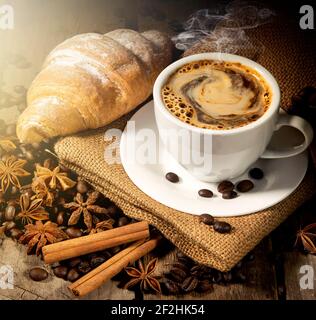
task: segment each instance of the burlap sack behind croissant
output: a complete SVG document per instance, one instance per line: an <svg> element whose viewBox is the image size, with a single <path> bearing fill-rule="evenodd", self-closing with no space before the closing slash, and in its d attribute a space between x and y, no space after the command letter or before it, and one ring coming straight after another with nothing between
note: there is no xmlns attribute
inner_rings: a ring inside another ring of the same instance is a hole
<svg viewBox="0 0 316 320"><path fill-rule="evenodd" d="M147 221L161 231L165 237L186 254L199 262L223 271L231 269L235 264L293 212L296 208L313 195L316 185L315 178L312 170L309 170L304 180L295 192L282 202L264 211L245 216L221 219L230 223L234 230L229 234L214 233L210 227L199 223L198 217L174 210L155 201L138 189L131 181L120 164L109 165L104 160L104 131L109 128L124 128L129 117L127 116L104 128L82 134L61 139L55 146L55 150L62 162L76 172L113 201L130 217ZM279 81L282 92L282 101L284 107L290 103L290 97L305 85L316 85L315 71L311 68L313 64L313 50L305 48L299 37L289 31L289 26L282 23L278 17L275 23L261 26L256 29L249 30L249 35L262 43L265 49L257 61L266 67ZM203 41L186 52L185 55L207 51L213 45L207 41ZM120 141L115 141L118 148Z"/></svg>

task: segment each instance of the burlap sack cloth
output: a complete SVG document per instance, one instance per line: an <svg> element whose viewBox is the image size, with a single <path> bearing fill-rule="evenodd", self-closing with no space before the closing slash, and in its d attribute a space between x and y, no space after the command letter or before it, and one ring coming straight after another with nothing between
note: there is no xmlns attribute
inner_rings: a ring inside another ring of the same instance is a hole
<svg viewBox="0 0 316 320"><path fill-rule="evenodd" d="M266 210L246 216L221 219L230 223L233 227L233 232L229 234L220 234L215 232L208 226L199 223L198 217L171 209L155 201L138 189L131 181L120 164L108 165L104 159L105 143L103 139L106 128L61 139L55 146L56 153L65 165L71 168L114 202L130 217L147 221L161 231L165 237L175 244L183 252L197 261L223 271L229 270L248 252L292 213L299 206L314 193L315 185L315 179L311 169L296 191L282 202ZM260 40L266 48L263 54L258 61L274 74L280 84L283 96L283 105L288 105L290 96L306 85L315 85L315 69L311 61L314 51L303 47L299 38L291 39L292 35L287 24L275 26L270 24L251 31L255 38ZM107 127L123 129L129 116L126 116ZM194 52L199 52L195 47Z"/></svg>

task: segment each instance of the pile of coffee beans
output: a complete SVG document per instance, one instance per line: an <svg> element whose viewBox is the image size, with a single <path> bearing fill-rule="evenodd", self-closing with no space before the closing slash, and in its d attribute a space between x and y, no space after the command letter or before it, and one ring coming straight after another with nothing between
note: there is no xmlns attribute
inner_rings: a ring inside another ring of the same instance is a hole
<svg viewBox="0 0 316 320"><path fill-rule="evenodd" d="M235 189L241 193L245 193L251 191L254 187L254 183L248 179L238 181L236 185L232 182L228 180L223 181L219 183L217 187L217 191L221 194L222 198L227 200L236 198L238 195ZM249 170L249 177L253 179L258 180L263 179L264 175L263 171L259 168L253 168ZM168 181L173 183L177 183L181 180L178 175L172 172L168 172L165 176ZM199 196L205 198L212 198L214 194L213 191L204 188L199 190L198 193Z"/></svg>
<svg viewBox="0 0 316 320"><path fill-rule="evenodd" d="M233 283L242 283L248 280L244 271L244 266L247 261L251 260L249 255L242 261L237 264L230 272L221 272L215 269L197 263L179 251L177 254L176 261L171 266L169 271L163 274L163 277L161 281L162 293L166 295L180 295L194 292L201 293L208 293L214 291L214 284L218 284L223 285Z"/></svg>
<svg viewBox="0 0 316 320"><path fill-rule="evenodd" d="M110 258L117 252L121 250L121 247L116 247L111 249L106 250L96 253L85 255L86 256L77 257L59 262L52 265L54 275L59 278L73 282L77 280L82 276L86 274L103 263Z"/></svg>

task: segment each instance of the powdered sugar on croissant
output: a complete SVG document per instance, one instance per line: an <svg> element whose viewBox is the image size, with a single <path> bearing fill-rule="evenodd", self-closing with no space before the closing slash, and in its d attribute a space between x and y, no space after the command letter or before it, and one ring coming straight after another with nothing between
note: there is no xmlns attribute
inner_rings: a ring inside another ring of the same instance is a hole
<svg viewBox="0 0 316 320"><path fill-rule="evenodd" d="M164 34L157 31L148 31L141 33L126 29L120 29L104 34L89 33L75 36L58 45L47 57L42 69L32 83L27 95L27 107L18 119L17 128L17 134L21 142L27 143L38 142L46 138L68 135L89 129L99 128L115 120L133 109L145 100L151 93L154 81L163 68L171 62L172 48L171 40Z"/></svg>

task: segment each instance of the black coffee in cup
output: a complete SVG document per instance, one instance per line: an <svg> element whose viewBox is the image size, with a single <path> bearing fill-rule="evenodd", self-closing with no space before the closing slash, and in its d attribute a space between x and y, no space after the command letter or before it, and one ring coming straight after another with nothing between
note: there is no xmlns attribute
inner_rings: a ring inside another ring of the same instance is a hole
<svg viewBox="0 0 316 320"><path fill-rule="evenodd" d="M259 73L247 66L238 63L213 60L203 60L191 62L183 66L170 76L163 87L161 92L165 107L176 117L182 121L196 127L220 130L226 130L244 126L258 119L266 112L269 107L271 99L271 90L266 82Z"/></svg>

